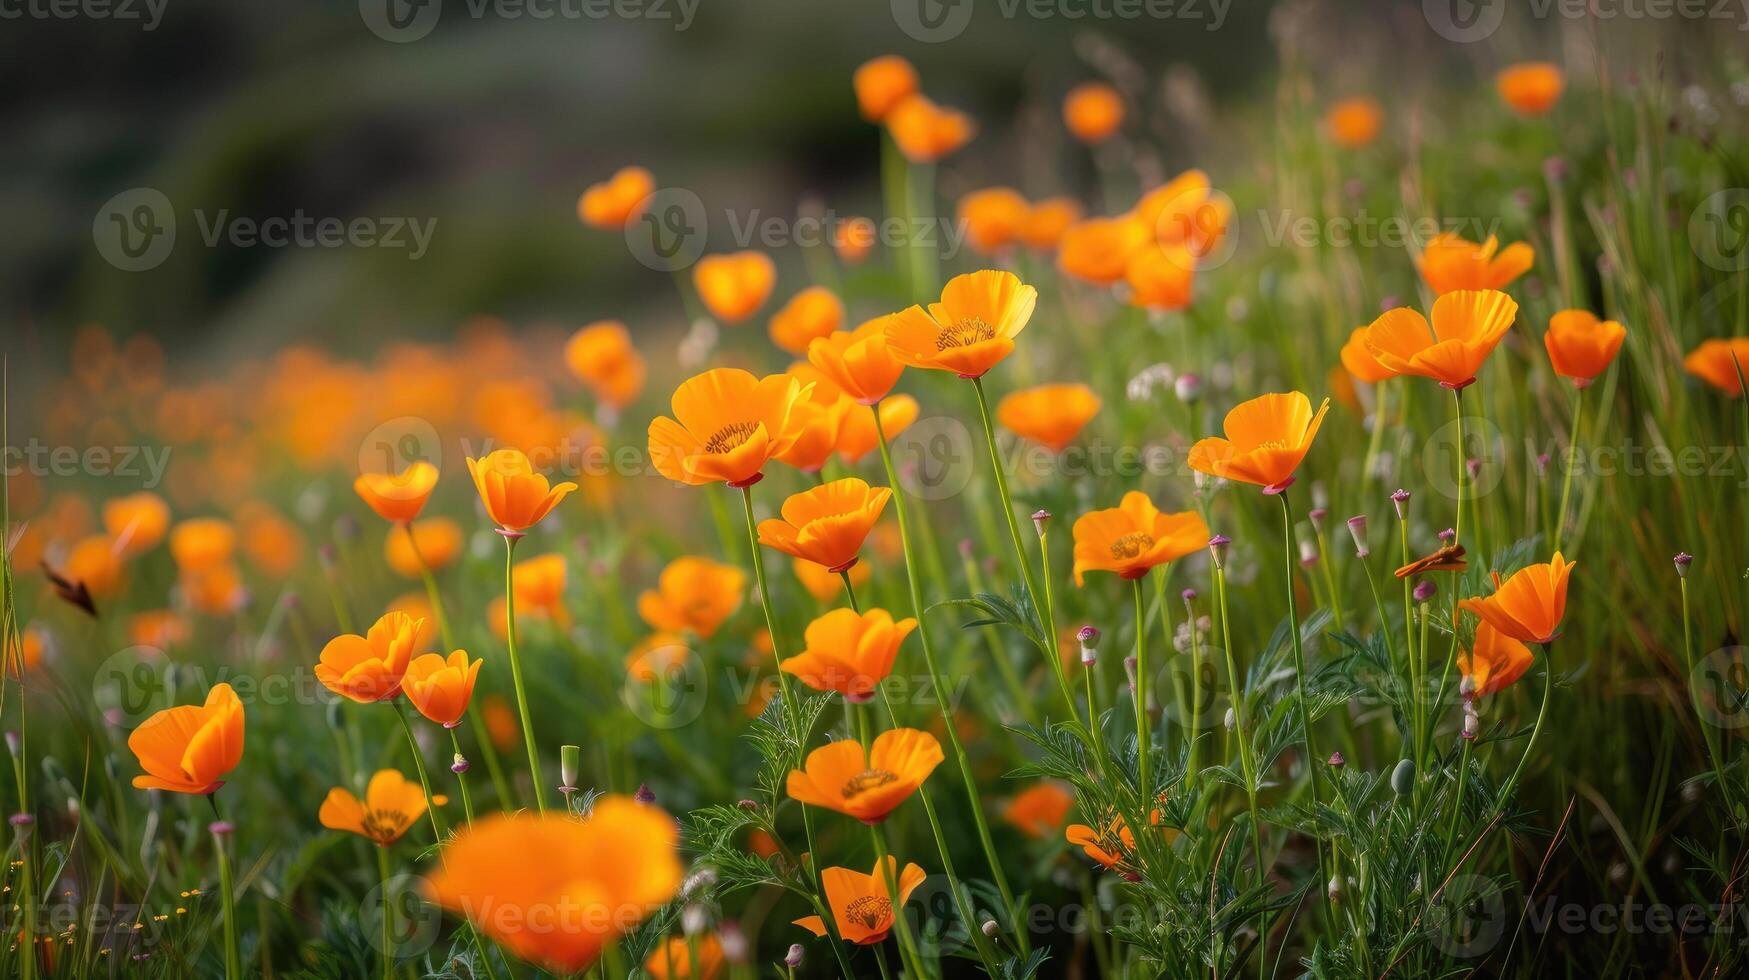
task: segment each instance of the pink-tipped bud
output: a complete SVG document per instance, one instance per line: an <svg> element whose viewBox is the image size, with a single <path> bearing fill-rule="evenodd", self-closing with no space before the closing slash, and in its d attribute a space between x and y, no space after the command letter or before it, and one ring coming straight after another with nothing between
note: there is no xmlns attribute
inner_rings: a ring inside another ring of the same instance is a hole
<svg viewBox="0 0 1749 980"><path fill-rule="evenodd" d="M1034 512L1031 516L1033 523L1038 534L1044 535L1048 523L1053 515L1047 510L1041 509Z"/></svg>
<svg viewBox="0 0 1749 980"><path fill-rule="evenodd" d="M1088 625L1081 628L1076 634L1080 649L1080 654L1082 665L1091 667L1097 662L1097 649L1101 636L1100 631L1095 627Z"/></svg>
<svg viewBox="0 0 1749 980"><path fill-rule="evenodd" d="M1411 495L1409 491L1400 488L1392 493L1390 498L1394 506L1397 517L1400 521L1406 520Z"/></svg>
<svg viewBox="0 0 1749 980"><path fill-rule="evenodd" d="M1693 556L1685 552L1679 552L1673 560L1679 578L1686 578L1688 570L1694 559Z"/></svg>
<svg viewBox="0 0 1749 980"><path fill-rule="evenodd" d="M1466 711L1463 717L1463 725L1461 734L1463 738L1473 740L1479 735L1479 717L1474 711Z"/></svg>
<svg viewBox="0 0 1749 980"><path fill-rule="evenodd" d="M1414 587L1412 594L1414 601L1418 603L1425 603L1432 599L1437 593L1437 586L1430 580L1423 580Z"/></svg>
<svg viewBox="0 0 1749 980"><path fill-rule="evenodd" d="M1482 466L1482 460L1478 458L1470 458L1466 460L1466 467L1472 482L1479 476Z"/></svg>
<svg viewBox="0 0 1749 980"><path fill-rule="evenodd" d="M1327 508L1321 507L1314 507L1307 514L1308 521L1315 531L1323 531L1323 522L1328 514Z"/></svg>
<svg viewBox="0 0 1749 980"><path fill-rule="evenodd" d="M451 769L452 772L459 775L468 772L471 765L466 758L459 753L454 753Z"/></svg>
<svg viewBox="0 0 1749 980"><path fill-rule="evenodd" d="M1197 593L1194 589L1186 588L1181 593L1181 598L1188 614L1194 616L1194 602L1197 597Z"/></svg>
<svg viewBox="0 0 1749 980"><path fill-rule="evenodd" d="M1319 560L1319 554L1315 542L1309 538L1299 540L1300 562L1305 568L1316 565Z"/></svg>
<svg viewBox="0 0 1749 980"><path fill-rule="evenodd" d="M1217 534L1209 539L1208 545L1214 565L1217 570L1224 570L1227 552L1232 539L1224 534Z"/></svg>
<svg viewBox="0 0 1749 980"><path fill-rule="evenodd" d="M804 948L799 944L792 944L787 953L784 959L785 965L792 970L800 968L804 961Z"/></svg>
<svg viewBox="0 0 1749 980"><path fill-rule="evenodd" d="M1183 403L1192 404L1199 400L1202 390L1202 382L1199 375L1192 373L1187 373L1178 377L1174 382L1174 392Z"/></svg>
<svg viewBox="0 0 1749 980"><path fill-rule="evenodd" d="M1128 683L1129 688L1133 693L1136 688L1138 660L1133 654L1125 657L1123 664Z"/></svg>
<svg viewBox="0 0 1749 980"><path fill-rule="evenodd" d="M1327 761L1327 765L1333 768L1340 768L1344 766L1346 762L1345 757L1339 750L1331 754Z"/></svg>
<svg viewBox="0 0 1749 980"><path fill-rule="evenodd" d="M962 559L969 560L973 558L975 554L975 544L973 540L969 538L961 538L958 545Z"/></svg>
<svg viewBox="0 0 1749 980"><path fill-rule="evenodd" d="M637 802L645 804L654 804L656 801L656 797L652 790L647 785L641 783L634 796Z"/></svg>
<svg viewBox="0 0 1749 980"><path fill-rule="evenodd" d="M1454 528L1446 528L1438 532L1437 537L1444 544L1449 544L1454 540L1456 533Z"/></svg>
<svg viewBox="0 0 1749 980"><path fill-rule="evenodd" d="M1356 557L1363 559L1369 557L1370 551L1368 543L1367 526L1368 520L1365 515L1357 515L1346 522L1356 547Z"/></svg>

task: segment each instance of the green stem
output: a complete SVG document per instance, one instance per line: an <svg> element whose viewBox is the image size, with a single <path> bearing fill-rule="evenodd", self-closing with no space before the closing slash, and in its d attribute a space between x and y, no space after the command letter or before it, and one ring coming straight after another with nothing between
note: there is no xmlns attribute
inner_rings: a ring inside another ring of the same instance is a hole
<svg viewBox="0 0 1749 980"><path fill-rule="evenodd" d="M1538 740L1547 715L1552 687L1552 664L1551 643L1542 643L1544 686L1540 708L1531 734L1524 752L1514 770L1497 795L1498 807L1504 808L1518 782Z"/></svg>
<svg viewBox="0 0 1749 980"><path fill-rule="evenodd" d="M1259 889L1265 885L1264 854L1256 792L1256 778L1250 743L1246 730L1246 695L1243 681L1236 666L1230 629L1230 618L1224 569L1218 566L1215 570L1215 580L1218 604L1220 608L1222 634L1225 658L1229 676L1234 717L1234 732L1239 744L1240 761L1246 784L1247 803L1252 829L1256 882Z"/></svg>
<svg viewBox="0 0 1749 980"><path fill-rule="evenodd" d="M421 750L414 733L402 699L398 697L391 700L406 737L425 798L427 806L427 811L434 833L434 843L441 845L446 837L441 824Z"/></svg>
<svg viewBox="0 0 1749 980"><path fill-rule="evenodd" d="M384 980L391 980L395 971L395 944L393 924L394 906L390 889L391 871L386 846L376 845L382 904L382 963Z"/></svg>
<svg viewBox="0 0 1749 980"><path fill-rule="evenodd" d="M226 847L225 833L213 832L213 837L219 870L223 908L223 926L225 945L225 967L227 980L241 980L242 976L240 950L235 919L235 900L233 874ZM34 935L32 942L26 955L31 958L35 956ZM25 901L34 901L34 896L27 896ZM216 815L216 801L214 807Z"/></svg>
<svg viewBox="0 0 1749 980"><path fill-rule="evenodd" d="M925 978L930 976L919 951L908 920L904 914L897 881L897 861L889 862L889 855L882 830L879 826L870 825L869 829L877 860L878 871L886 887L895 928L898 934L901 954L909 962L916 977ZM968 930L977 929L977 923L967 923Z"/></svg>
<svg viewBox="0 0 1749 980"><path fill-rule="evenodd" d="M460 793L463 801L464 813L467 823L471 826L474 820L474 810L465 773L459 771L456 776ZM459 739L454 728L446 728L451 738L454 755L464 758Z"/></svg>
<svg viewBox="0 0 1749 980"><path fill-rule="evenodd" d="M1553 551L1559 552L1564 531L1582 427L1584 402L1583 395L1583 388L1576 386L1574 395L1573 428L1570 436L1565 471L1563 477L1561 494L1552 535Z"/></svg>
<svg viewBox="0 0 1749 980"><path fill-rule="evenodd" d="M1136 635L1135 708L1137 729L1138 781L1141 810L1144 822L1152 808L1152 774L1150 752L1152 736L1147 707L1148 666L1145 639L1145 624L1142 579L1138 577L1131 580L1132 587Z"/></svg>
<svg viewBox="0 0 1749 980"><path fill-rule="evenodd" d="M507 646L512 673L514 691L517 701L521 728L534 788L537 811L544 814L544 779L541 773L528 702L516 640L517 633L513 579L514 550L520 535L505 535L506 547L505 580L505 604Z"/></svg>
<svg viewBox="0 0 1749 980"><path fill-rule="evenodd" d="M1297 609L1297 601L1294 578L1295 540L1292 511L1287 492L1284 488L1277 496L1282 506L1284 534L1284 549L1283 553L1288 609L1288 626L1295 667L1296 694L1301 713L1302 729L1302 745L1309 781L1313 810L1318 806L1318 770L1321 762L1314 751L1312 739L1312 707L1306 694L1305 682L1306 668ZM1314 837L1313 842L1320 866L1320 872L1324 872L1324 849L1321 841ZM1323 892L1327 912L1333 913L1326 888Z"/></svg>

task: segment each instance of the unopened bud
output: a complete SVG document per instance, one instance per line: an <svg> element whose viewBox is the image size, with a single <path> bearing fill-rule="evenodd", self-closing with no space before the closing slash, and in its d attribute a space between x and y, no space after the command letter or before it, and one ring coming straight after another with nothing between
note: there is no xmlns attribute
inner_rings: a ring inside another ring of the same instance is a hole
<svg viewBox="0 0 1749 980"><path fill-rule="evenodd" d="M560 749L561 786L574 789L577 785L577 780L579 775L581 747L573 744L563 744Z"/></svg>
<svg viewBox="0 0 1749 980"><path fill-rule="evenodd" d="M454 753L451 769L452 772L459 775L467 772L471 766L468 761L461 753Z"/></svg>
<svg viewBox="0 0 1749 980"><path fill-rule="evenodd" d="M1041 509L1034 512L1031 516L1035 529L1041 536L1045 533L1048 523L1053 515L1047 510Z"/></svg>
<svg viewBox="0 0 1749 980"><path fill-rule="evenodd" d="M1319 560L1319 556L1315 542L1309 538L1299 540L1300 562L1305 568L1316 565Z"/></svg>
<svg viewBox="0 0 1749 980"><path fill-rule="evenodd" d="M1183 402L1190 404L1198 401L1202 392L1202 382L1199 375L1192 373L1186 373L1178 377L1174 382L1174 390L1177 397Z"/></svg>
<svg viewBox="0 0 1749 980"><path fill-rule="evenodd" d="M634 796L637 802L645 804L654 804L656 801L656 796L653 792L647 785L641 783Z"/></svg>
<svg viewBox="0 0 1749 980"><path fill-rule="evenodd" d="M1097 649L1100 639L1100 631L1091 625L1081 628L1077 633L1077 639L1079 644L1081 661L1084 666L1093 666L1097 660Z"/></svg>
<svg viewBox="0 0 1749 980"><path fill-rule="evenodd" d="M1418 603L1426 603L1437 594L1437 587L1433 581L1424 579L1414 587L1412 594L1414 601Z"/></svg>
<svg viewBox="0 0 1749 980"><path fill-rule="evenodd" d="M1451 528L1445 528L1438 532L1438 539L1444 544L1450 544L1454 539L1456 535L1455 529Z"/></svg>
<svg viewBox="0 0 1749 980"><path fill-rule="evenodd" d="M1356 557L1363 559L1370 555L1367 530L1367 517L1363 515L1357 515L1346 522L1356 547Z"/></svg>
<svg viewBox="0 0 1749 980"><path fill-rule="evenodd" d="M1236 715L1235 710L1229 707L1225 712L1223 719L1223 727L1229 732L1234 730L1236 726Z"/></svg>
<svg viewBox="0 0 1749 980"><path fill-rule="evenodd" d="M1339 750L1331 754L1327 761L1328 765L1333 768L1340 768L1344 766L1346 761L1344 756Z"/></svg>
<svg viewBox="0 0 1749 980"><path fill-rule="evenodd" d="M981 927L983 934L987 937L994 938L1000 931L998 923L993 919L988 919L983 922Z"/></svg>
<svg viewBox="0 0 1749 980"><path fill-rule="evenodd" d="M1408 507L1411 496L1409 491L1400 488L1391 494L1391 499L1399 521L1406 520L1408 511Z"/></svg>
<svg viewBox="0 0 1749 980"><path fill-rule="evenodd" d="M1679 552L1673 560L1679 578L1686 578L1688 570L1694 559L1693 556L1685 552Z"/></svg>
<svg viewBox="0 0 1749 980"><path fill-rule="evenodd" d="M1314 507L1307 514L1308 521L1315 531L1322 531L1323 527L1323 522L1328 514L1327 508L1321 507ZM1320 485L1314 484L1314 490Z"/></svg>
<svg viewBox="0 0 1749 980"><path fill-rule="evenodd" d="M1400 761L1393 770L1390 777L1390 784L1394 792L1400 796L1409 795L1413 791L1416 772L1416 767L1413 760L1405 758Z"/></svg>
<svg viewBox="0 0 1749 980"><path fill-rule="evenodd" d="M1224 570L1226 557L1231 538L1223 534L1217 534L1209 539L1208 546L1214 566L1218 570Z"/></svg>
<svg viewBox="0 0 1749 980"><path fill-rule="evenodd" d="M684 907L680 916L682 931L686 936L697 936L703 933L708 929L709 923L708 913L704 906L696 903L691 903Z"/></svg>
<svg viewBox="0 0 1749 980"><path fill-rule="evenodd" d="M1476 738L1479 732L1479 716L1471 710L1464 713L1461 737L1472 740Z"/></svg>
<svg viewBox="0 0 1749 980"><path fill-rule="evenodd" d="M1331 878L1327 885L1327 894L1329 901L1333 904L1339 904L1342 899L1342 889L1340 879L1336 878Z"/></svg>
<svg viewBox="0 0 1749 980"><path fill-rule="evenodd" d="M804 961L804 948L799 944L792 944L787 953L784 959L785 965L793 970L801 967Z"/></svg>

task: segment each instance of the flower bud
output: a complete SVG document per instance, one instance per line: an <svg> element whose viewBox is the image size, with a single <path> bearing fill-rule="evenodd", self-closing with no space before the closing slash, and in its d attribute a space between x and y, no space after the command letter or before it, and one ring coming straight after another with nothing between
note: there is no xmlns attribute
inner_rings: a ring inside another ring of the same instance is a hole
<svg viewBox="0 0 1749 980"><path fill-rule="evenodd" d="M983 923L981 928L984 936L994 938L999 932L999 924L993 919L986 919Z"/></svg>
<svg viewBox="0 0 1749 980"><path fill-rule="evenodd" d="M696 903L690 903L684 907L680 916L682 931L686 936L698 936L707 930L709 925L708 913L704 906Z"/></svg>
<svg viewBox="0 0 1749 980"><path fill-rule="evenodd" d="M1231 540L1227 535L1217 534L1209 539L1208 545L1214 566L1218 570L1224 570L1226 557Z"/></svg>
<svg viewBox="0 0 1749 980"><path fill-rule="evenodd" d="M1310 538L1303 538L1299 541L1300 561L1303 567L1310 567L1317 564L1319 557L1315 541Z"/></svg>
<svg viewBox="0 0 1749 980"><path fill-rule="evenodd" d="M1308 522L1315 531L1321 532L1323 529L1323 522L1328 514L1327 508L1319 507L1315 507L1308 512L1307 516Z"/></svg>
<svg viewBox="0 0 1749 980"><path fill-rule="evenodd" d="M1234 730L1236 726L1236 714L1233 708L1230 707L1226 709L1223 719L1223 727L1229 732Z"/></svg>
<svg viewBox="0 0 1749 980"><path fill-rule="evenodd" d="M1367 517L1363 515L1357 515L1346 522L1356 547L1356 557L1363 559L1370 555L1367 530Z"/></svg>
<svg viewBox="0 0 1749 980"><path fill-rule="evenodd" d="M1178 377L1174 382L1174 391L1178 398L1186 404L1192 404L1199 400L1202 390L1202 382L1199 375L1192 373L1186 373Z"/></svg>
<svg viewBox="0 0 1749 980"><path fill-rule="evenodd" d="M561 787L575 789L580 767L580 746L571 744L561 745L560 757L561 775Z"/></svg>
<svg viewBox="0 0 1749 980"><path fill-rule="evenodd" d="M1411 495L1409 491L1400 488L1391 494L1391 499L1399 521L1406 520Z"/></svg>
<svg viewBox="0 0 1749 980"><path fill-rule="evenodd" d="M1479 732L1479 716L1472 710L1466 710L1463 717L1463 724L1461 737L1471 740L1475 739Z"/></svg>
<svg viewBox="0 0 1749 980"><path fill-rule="evenodd" d="M801 944L792 944L787 953L784 959L784 964L791 969L796 969L801 967L804 961L804 950Z"/></svg>
<svg viewBox="0 0 1749 980"><path fill-rule="evenodd" d="M1449 545L1454 539L1456 534L1455 529L1449 527L1438 531L1437 536L1442 544Z"/></svg>
<svg viewBox="0 0 1749 980"><path fill-rule="evenodd" d="M1344 766L1346 761L1344 756L1339 750L1331 754L1327 761L1328 765L1333 768L1340 768Z"/></svg>
<svg viewBox="0 0 1749 980"><path fill-rule="evenodd" d="M1673 560L1679 578L1686 578L1689 567L1693 561L1693 556L1685 552L1679 552Z"/></svg>
<svg viewBox="0 0 1749 980"><path fill-rule="evenodd" d="M1045 534L1048 523L1052 516L1048 510L1040 509L1031 514L1031 518L1037 532L1041 536Z"/></svg>
<svg viewBox="0 0 1749 980"><path fill-rule="evenodd" d="M1332 877L1327 884L1327 894L1329 901L1333 904L1339 904L1342 899L1342 889L1340 879Z"/></svg>
<svg viewBox="0 0 1749 980"><path fill-rule="evenodd" d="M1089 625L1081 628L1077 633L1077 638L1080 648L1080 654L1082 665L1091 667L1098 660L1096 651L1100 640L1100 631Z"/></svg>
<svg viewBox="0 0 1749 980"><path fill-rule="evenodd" d="M1400 796L1408 795L1413 792L1416 773L1416 767L1413 760L1404 757L1394 768L1390 777L1390 784L1394 792Z"/></svg>
<svg viewBox="0 0 1749 980"><path fill-rule="evenodd" d="M466 758L460 753L454 753L451 769L452 772L459 775L467 772L470 768L470 764Z"/></svg>
<svg viewBox="0 0 1749 980"><path fill-rule="evenodd" d="M1412 593L1413 600L1418 603L1425 603L1432 599L1437 593L1437 587L1433 581L1424 579L1415 586Z"/></svg>
<svg viewBox="0 0 1749 980"><path fill-rule="evenodd" d="M656 803L656 797L652 790L645 784L641 783L634 796L637 802L648 805Z"/></svg>

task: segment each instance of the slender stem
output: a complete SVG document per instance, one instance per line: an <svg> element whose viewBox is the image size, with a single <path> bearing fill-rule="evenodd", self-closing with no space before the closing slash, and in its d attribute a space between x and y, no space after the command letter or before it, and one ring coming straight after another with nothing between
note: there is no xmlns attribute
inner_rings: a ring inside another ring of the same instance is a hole
<svg viewBox="0 0 1749 980"><path fill-rule="evenodd" d="M434 833L434 842L441 845L446 836L441 825L424 760L401 697L395 697L392 703L408 742L427 805L427 811Z"/></svg>
<svg viewBox="0 0 1749 980"><path fill-rule="evenodd" d="M1198 763L1201 736L1202 680L1202 656L1197 619L1194 609L1187 600L1187 627L1191 644L1191 693L1189 719L1186 778L1194 780L1199 772Z"/></svg>
<svg viewBox="0 0 1749 980"><path fill-rule="evenodd" d="M517 700L522 733L534 788L534 795L538 812L545 813L544 780L542 776L516 640L517 632L513 578L514 551L519 537L506 535L505 592L506 637L515 695Z"/></svg>
<svg viewBox="0 0 1749 980"><path fill-rule="evenodd" d="M900 891L897 882L897 861L889 861L889 855L882 829L875 825L870 825L869 829L877 860L877 867L887 891L895 928L898 934L901 953L910 962L912 971L919 979L930 976L919 951L908 920L903 913ZM977 929L977 923L967 923L967 930Z"/></svg>
<svg viewBox="0 0 1749 980"><path fill-rule="evenodd" d="M474 810L465 772L457 772L456 776L463 803L464 813L467 823L471 826L474 820ZM454 728L447 729L451 738L454 755L463 756L459 739Z"/></svg>
<svg viewBox="0 0 1749 980"><path fill-rule="evenodd" d="M1564 531L1582 427L1584 402L1583 388L1576 386L1574 395L1573 428L1569 438L1567 458L1562 484L1559 507L1557 511L1552 535L1553 551L1559 552Z"/></svg>
<svg viewBox="0 0 1749 980"><path fill-rule="evenodd" d="M1455 422L1456 428L1456 473L1457 503L1453 539L1453 545L1461 544L1467 481L1466 450L1461 389L1453 389Z"/></svg>
<svg viewBox="0 0 1749 980"><path fill-rule="evenodd" d="M225 944L225 967L227 980L241 980L242 975L240 951L235 916L235 900L233 875L226 845L226 833L214 831L213 837L219 870L223 905L223 925ZM35 936L30 936L31 943L25 957L34 958L36 951L34 943ZM35 900L33 895L27 895L24 900L28 902ZM213 802L211 795L208 802ZM216 801L214 807L216 815Z"/></svg>
<svg viewBox="0 0 1749 980"><path fill-rule="evenodd" d="M1470 759L1472 740L1467 737L1462 737L1462 745L1460 757L1460 769L1455 795L1453 799L1452 810L1441 853L1441 868L1449 860L1452 846L1462 814L1465 788Z"/></svg>
<svg viewBox="0 0 1749 980"><path fill-rule="evenodd" d="M1283 560L1287 586L1288 619L1289 633L1295 666L1296 694L1301 713L1303 750L1313 808L1317 807L1319 798L1318 783L1319 760L1313 747L1311 731L1313 721L1311 704L1307 697L1305 685L1306 668L1297 609L1297 601L1294 578L1295 536L1292 511L1287 491L1276 494L1282 506L1284 534ZM1324 850L1322 841L1314 837L1313 842L1320 866L1320 872L1324 872ZM1333 912L1326 888L1323 893L1327 913Z"/></svg>
<svg viewBox="0 0 1749 980"><path fill-rule="evenodd" d="M1256 778L1249 739L1246 730L1246 694L1243 681L1236 666L1230 629L1230 620L1224 568L1216 567L1215 580L1218 604L1220 608L1223 646L1232 694L1232 708L1234 715L1234 731L1239 745L1240 761L1246 784L1247 803L1252 828L1256 883L1261 890L1265 882L1264 871L1264 855L1256 792Z"/></svg>
<svg viewBox="0 0 1749 980"><path fill-rule="evenodd" d="M1142 813L1145 818L1152 808L1152 773L1150 751L1152 736L1147 707L1148 666L1145 638L1145 623L1142 578L1131 579L1134 606L1136 663L1134 696L1137 731L1138 774L1138 788Z"/></svg>
<svg viewBox="0 0 1749 980"><path fill-rule="evenodd" d="M1739 819L1732 798L1731 786L1725 778L1720 751L1717 745L1713 726L1704 713L1694 678L1695 664L1689 596L1686 577L1679 579L1683 612L1684 652L1687 671L1686 685L1690 694L1690 699L1703 735L1703 740L1714 769L1715 779L1725 800L1728 813L1733 821Z"/></svg>
<svg viewBox="0 0 1749 980"><path fill-rule="evenodd" d="M840 573L846 593L847 600L852 610L860 614L860 608L855 591L848 569Z"/></svg>
<svg viewBox="0 0 1749 980"><path fill-rule="evenodd" d="M394 905L390 888L391 873L386 846L376 845L382 903L382 963L384 980L391 980L395 971L395 936L393 927Z"/></svg>
<svg viewBox="0 0 1749 980"><path fill-rule="evenodd" d="M1538 715L1524 752L1514 770L1497 795L1498 806L1503 808L1510 797L1536 745L1545 721L1549 705L1552 686L1552 671L1551 644L1542 643L1544 688Z"/></svg>

